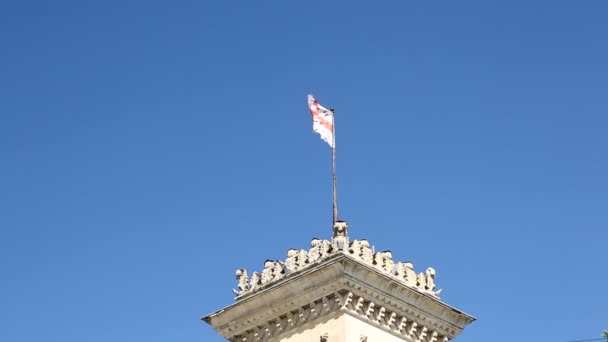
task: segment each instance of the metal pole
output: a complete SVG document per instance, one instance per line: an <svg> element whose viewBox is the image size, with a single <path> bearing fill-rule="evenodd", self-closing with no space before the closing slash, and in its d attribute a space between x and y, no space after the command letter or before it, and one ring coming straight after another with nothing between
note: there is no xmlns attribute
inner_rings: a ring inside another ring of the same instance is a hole
<svg viewBox="0 0 608 342"><path fill-rule="evenodd" d="M336 193L336 159L335 136L336 132L335 121L335 108L329 108L332 113L332 127L333 131L332 138L332 165L333 187L333 221L332 228L338 220L337 194Z"/></svg>

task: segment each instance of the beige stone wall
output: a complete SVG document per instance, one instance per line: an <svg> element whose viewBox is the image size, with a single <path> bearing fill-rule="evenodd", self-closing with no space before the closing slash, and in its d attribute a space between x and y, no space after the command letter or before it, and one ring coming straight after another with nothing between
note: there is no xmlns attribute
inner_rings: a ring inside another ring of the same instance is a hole
<svg viewBox="0 0 608 342"><path fill-rule="evenodd" d="M343 314L340 316L329 319L324 322L315 324L310 324L303 326L287 336L283 336L276 342L317 342L321 341L321 336L328 336L327 342L361 342L361 336L367 337L367 342L402 342L406 340L369 324L357 318L347 314Z"/></svg>
<svg viewBox="0 0 608 342"><path fill-rule="evenodd" d="M328 342L340 341L344 341L345 322L344 315L338 317L330 318L321 322L311 322L299 328L292 333L290 333L286 336L280 336L279 342L319 342L321 337L327 334L328 338Z"/></svg>
<svg viewBox="0 0 608 342"><path fill-rule="evenodd" d="M345 339L337 341L350 342L361 342L361 336L367 336L367 342L402 342L406 340L401 337L398 337L390 333L350 315L343 315L341 319L344 320L344 326L345 328L344 333ZM333 342L333 340L329 340L329 342Z"/></svg>

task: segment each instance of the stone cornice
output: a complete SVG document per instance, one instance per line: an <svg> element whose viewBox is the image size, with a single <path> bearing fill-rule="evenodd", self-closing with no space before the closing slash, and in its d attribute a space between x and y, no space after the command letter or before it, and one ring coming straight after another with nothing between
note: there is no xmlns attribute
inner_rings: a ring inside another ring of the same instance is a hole
<svg viewBox="0 0 608 342"><path fill-rule="evenodd" d="M330 293L340 290L343 286L344 281L341 276L343 272L343 265L337 261L342 258L337 254L331 258L324 260L313 268L308 268L274 283L272 287L266 287L213 314L202 319L211 324L220 334L227 338L233 334L249 329L257 325L261 325L270 320L276 315L298 310L302 306L322 297L326 293Z"/></svg>
<svg viewBox="0 0 608 342"><path fill-rule="evenodd" d="M275 260L267 260L264 264L263 272L253 272L250 277L245 269L238 269L235 274L238 281L237 289L233 290L236 295L236 300L241 300L253 294L271 286L287 277L293 277L295 273L308 269L333 256L342 253L350 256L370 266L410 287L415 288L438 298L441 290L435 292L435 280L436 272L434 268L430 267L417 275L414 270L414 265L410 262L394 262L391 251L375 252L367 240L357 240L349 241L347 234L348 228L346 222L339 221L334 225L334 236L331 241L317 239L313 239L309 250L302 250L290 249L285 261Z"/></svg>
<svg viewBox="0 0 608 342"><path fill-rule="evenodd" d="M241 299L234 304L203 318L207 322L211 324L221 335L232 341L264 341L287 332L305 324L327 316L345 313L356 317L402 338L407 341L426 342L440 342L449 340L458 334L474 318L442 302L431 294L409 286L380 270L344 252L338 252L307 268L301 270L279 280Z"/></svg>
<svg viewBox="0 0 608 342"><path fill-rule="evenodd" d="M458 334L468 324L475 320L475 318L441 301L437 297L413 287L405 286L400 282L368 265L359 263L355 259L354 263L344 263L346 280L345 285L346 289L363 298L372 298L376 301L381 300L384 307L391 307L393 311L417 318L422 321L433 321L435 326L448 336ZM351 258L347 254L345 258ZM446 324L438 324L442 321Z"/></svg>

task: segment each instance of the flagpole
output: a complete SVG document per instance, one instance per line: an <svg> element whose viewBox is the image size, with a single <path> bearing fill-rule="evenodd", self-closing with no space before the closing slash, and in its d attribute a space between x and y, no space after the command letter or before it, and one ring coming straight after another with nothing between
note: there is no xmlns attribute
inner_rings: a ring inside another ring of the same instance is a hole
<svg viewBox="0 0 608 342"><path fill-rule="evenodd" d="M335 225L338 220L338 208L337 204L336 183L336 150L335 145L336 147L335 140L336 131L335 122L335 110L333 107L329 109L332 113L332 126L333 130L332 139L332 166L333 188L333 221L332 228L334 224Z"/></svg>

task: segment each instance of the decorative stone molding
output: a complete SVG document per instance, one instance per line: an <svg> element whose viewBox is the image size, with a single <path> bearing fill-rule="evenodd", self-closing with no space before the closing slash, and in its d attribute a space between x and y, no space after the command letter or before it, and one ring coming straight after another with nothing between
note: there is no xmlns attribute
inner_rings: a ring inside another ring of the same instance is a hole
<svg viewBox="0 0 608 342"><path fill-rule="evenodd" d="M450 338L437 329L437 325L430 324L420 317L415 319L409 318L384 306L382 302L376 302L356 295L352 292L335 292L291 311L280 313L275 318L253 328L232 336L229 340L235 342L264 342L303 325L336 312L343 311L380 328L400 336L408 341L417 342L447 342ZM360 339L365 342L365 335ZM321 337L327 338L327 335Z"/></svg>
<svg viewBox="0 0 608 342"><path fill-rule="evenodd" d="M328 296L325 296L308 304L291 311L281 313L271 320L266 322L261 325L233 336L228 340L236 342L267 341L272 338L301 326L307 323L337 311L342 308L343 304L340 294L335 293Z"/></svg>
<svg viewBox="0 0 608 342"><path fill-rule="evenodd" d="M474 318L442 302L438 298L416 286L412 286L382 268L386 261L374 264L372 260L383 260L388 254L371 253L372 263L367 262L345 249L344 252L336 252L318 260L313 264L265 284L241 297L234 304L202 318L226 339L236 342L273 342L288 339L295 334L347 315L404 341L413 342L446 342L461 332ZM277 268L268 266L266 275ZM314 242L322 246L323 242ZM322 331L314 338L319 338ZM261 283L263 271L259 278ZM363 250L362 254L370 252Z"/></svg>
<svg viewBox="0 0 608 342"><path fill-rule="evenodd" d="M441 290L435 292L435 282L436 272L434 268L430 267L417 275L411 262L394 262L391 251L375 252L367 240L354 240L349 243L348 234L348 226L346 222L339 221L334 225L332 241L313 238L308 250L303 250L290 249L284 262L279 260L266 260L262 274L254 272L250 279L246 270L241 268L236 270L237 288L232 291L236 294L236 301L269 286L283 278L308 268L333 255L341 253L352 256L375 268L408 286L429 294L438 298Z"/></svg>

